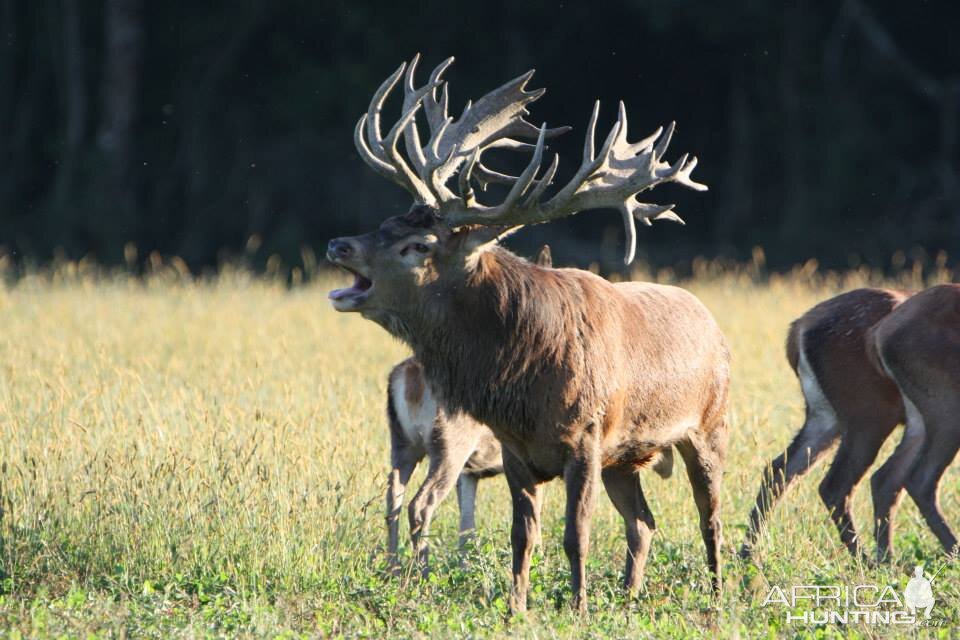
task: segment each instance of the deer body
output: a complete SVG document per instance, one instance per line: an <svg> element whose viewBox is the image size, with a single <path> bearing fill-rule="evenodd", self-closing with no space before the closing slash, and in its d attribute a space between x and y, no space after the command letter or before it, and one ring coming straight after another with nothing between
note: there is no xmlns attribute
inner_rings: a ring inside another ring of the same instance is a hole
<svg viewBox="0 0 960 640"><path fill-rule="evenodd" d="M544 480L559 477L582 437L585 425L596 425L597 447L603 465L642 466L660 450L682 440L703 422L713 424L722 421L729 367L723 338L708 311L693 296L679 288L639 283L612 284L588 272L572 269L547 270L530 264L499 247L484 252L468 280L454 290L434 297L438 302L406 336L430 379L438 386L450 410L467 412L490 426L512 454L528 463L532 472Z"/></svg>
<svg viewBox="0 0 960 640"><path fill-rule="evenodd" d="M958 542L944 519L936 496L940 478L960 447L960 385L960 285L940 285L914 295L883 289L861 289L842 294L817 305L792 324L787 338L787 356L800 381L806 405L806 421L785 452L773 460L765 472L741 555L749 556L769 511L789 487L817 464L836 441L840 444L819 491L847 549L856 557L862 553L860 538L853 520L851 508L852 494L897 424L905 423L903 437L892 455L870 476L878 560L887 560L892 552L892 520L905 488L913 498L947 552L954 551Z"/></svg>
<svg viewBox="0 0 960 640"><path fill-rule="evenodd" d="M514 497L514 609L524 609L533 533L540 527L535 503L544 481L563 476L567 489L567 521L564 545L573 567L572 586L578 608L586 605L583 566L589 546L590 517L601 480L626 522L630 546L625 580L628 590L637 589L654 525L636 474L661 451L676 445L686 461L701 519L701 527L716 588L720 587L719 551L721 540L719 509L720 483L727 436L725 419L729 365L725 341L708 311L689 293L672 287L632 283L614 285L580 270L545 270L526 264L499 247L480 255L474 274L441 305L425 315L434 321L415 326L408 338L431 380L439 387L450 411L462 411L489 425L503 445L505 467Z"/></svg>
<svg viewBox="0 0 960 640"><path fill-rule="evenodd" d="M859 542L851 511L852 496L861 479L875 459L883 443L902 419L903 407L896 386L870 362L866 339L872 328L906 298L905 294L883 289L859 289L832 298L815 306L791 324L786 341L787 360L799 379L806 406L805 422L786 450L772 461L765 471L741 555L749 556L770 510L793 484L821 461L825 453L839 440L840 445L818 492L835 524L846 547L853 553L859 553Z"/></svg>
<svg viewBox="0 0 960 640"><path fill-rule="evenodd" d="M589 546L590 519L601 481L626 522L629 549L625 583L630 591L638 588L655 523L641 491L638 471L675 445L687 464L715 588L720 589L719 549L721 542L719 499L727 435L725 416L729 378L729 356L723 336L708 311L689 292L673 287L640 283L612 284L590 273L574 269L548 269L534 265L495 245L473 256L466 267L425 285L418 304L407 309L363 308L359 312L410 344L428 379L442 401L441 411L447 420L463 420L463 414L490 427L503 445L504 467L514 500L514 609L525 609L530 554L539 530L539 496L544 482L562 476L567 487L567 528L564 545L572 565L572 583L577 608L585 607L584 563ZM388 221L375 233L348 239L352 264L359 264L393 237L407 238L422 224L425 232L435 232L430 212L417 211Z"/></svg>
<svg viewBox="0 0 960 640"><path fill-rule="evenodd" d="M938 490L942 476L960 448L960 285L950 284L932 287L909 298L880 321L868 337L868 349L877 368L893 380L902 396L905 412L904 436L894 453L872 478L878 557L886 560L892 552L892 520L905 488L947 553L958 552L957 538L947 523L939 503Z"/></svg>
<svg viewBox="0 0 960 640"><path fill-rule="evenodd" d="M415 60L401 67L380 86L355 131L356 148L370 167L410 192L415 202L407 214L386 219L375 232L330 241L327 258L354 274L353 286L329 293L337 311L360 312L409 344L440 400L443 418L458 421L463 414L490 427L502 444L503 463L513 501L513 585L510 604L515 611L526 609L530 556L539 528L540 497L544 481L562 476L567 490L564 548L570 563L574 608L586 611L584 568L589 548L590 521L601 482L624 520L628 545L625 586L637 590L655 525L641 489L638 470L674 445L684 458L699 514L714 590L720 591L720 488L727 433L725 417L730 364L725 341L708 311L690 294L676 288L645 284L615 285L585 271L545 268L530 264L496 244L521 226L546 222L589 209L614 208L621 213L627 235L626 262L632 261L636 240L635 221L680 220L672 206L638 202L636 195L668 181L699 191L707 188L690 177L698 161L685 153L672 165L663 158L675 130L672 124L637 142L628 141L626 108L621 102L617 119L598 151L594 145L599 103L595 105L584 140L582 162L570 181L546 198L560 159L541 172L546 138L567 130L536 127L525 120L526 106L544 93L524 90L532 71L469 103L458 119L447 115L448 93L441 77L453 59L440 63L424 87L414 85ZM520 176L505 175L483 166L482 154L491 147L533 152L531 160ZM380 130L384 101L403 76L403 113L385 137ZM495 206L480 203L474 185L509 184L504 200ZM416 116L421 109L430 133L424 146ZM534 145L513 138L536 138Z"/></svg>

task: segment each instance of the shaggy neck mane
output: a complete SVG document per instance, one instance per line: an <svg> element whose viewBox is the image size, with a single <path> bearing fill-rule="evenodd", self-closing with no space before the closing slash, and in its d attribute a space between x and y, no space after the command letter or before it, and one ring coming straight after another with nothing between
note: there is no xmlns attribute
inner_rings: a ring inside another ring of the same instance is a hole
<svg viewBox="0 0 960 640"><path fill-rule="evenodd" d="M530 392L548 386L557 391L568 382L556 377L562 363L583 362L582 338L589 322L583 313L586 301L580 282L566 271L539 267L499 247L482 252L465 279L454 286L446 284L441 296L428 292L412 317L399 318L392 330L411 345L427 376L451 411L464 411L497 429L524 429L533 424L543 401L530 400L541 395Z"/></svg>

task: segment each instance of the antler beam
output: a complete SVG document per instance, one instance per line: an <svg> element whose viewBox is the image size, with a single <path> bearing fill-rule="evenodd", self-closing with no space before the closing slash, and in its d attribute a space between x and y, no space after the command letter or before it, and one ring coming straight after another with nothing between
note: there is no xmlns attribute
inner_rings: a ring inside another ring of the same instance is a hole
<svg viewBox="0 0 960 640"><path fill-rule="evenodd" d="M543 153L543 135L539 138L531 161L504 201L499 205L488 207L477 205L446 211L446 220L453 226L471 224L516 226L543 223L590 209L613 208L621 211L627 237L626 263L630 265L635 255L636 234L635 219L649 226L653 220L671 220L683 224L682 220L673 210L674 204L662 205L639 202L635 195L665 182L674 182L698 191L707 191L707 186L692 179L691 173L697 164L697 158L684 154L672 166L663 159L676 123L670 123L665 130L661 127L651 135L635 143L627 141L627 117L624 103L620 102L618 119L608 134L598 155L594 153L595 131L600 106L597 100L587 128L581 165L571 180L546 202L539 201L542 190L556 172L559 154L526 199L518 202L539 172Z"/></svg>
<svg viewBox="0 0 960 640"><path fill-rule="evenodd" d="M636 219L649 226L653 220L683 221L673 210L674 204L660 205L637 201L636 195L668 181L699 191L708 188L690 177L698 158L684 154L672 165L663 159L674 132L674 122L633 144L627 141L627 117L624 103L620 101L618 119L608 133L599 152L595 154L595 132L600 106L597 100L586 130L581 165L568 183L547 200L540 200L555 176L560 160L556 153L550 166L540 175L546 138L568 131L568 126L549 130L544 123L539 129L524 119L527 105L541 97L546 90L524 91L534 71L525 73L467 106L457 121L448 115L448 88L441 76L453 61L450 57L435 68L425 86L416 89L414 79L419 53L408 66L403 63L378 89L355 131L355 141L362 158L376 171L407 189L417 202L436 207L450 226L476 225L515 227L543 223L590 209L612 208L621 211L627 239L625 263L634 261L636 243ZM504 175L482 165L481 154L492 147L534 151L528 165L519 176ZM380 117L383 104L406 70L402 115L385 138L380 132ZM489 182L511 185L501 204L488 206L477 202L473 180L485 188ZM431 135L425 147L421 144L416 115L422 106ZM401 134L403 138L411 167L396 147ZM446 184L459 170L457 195ZM536 137L534 145L515 139Z"/></svg>

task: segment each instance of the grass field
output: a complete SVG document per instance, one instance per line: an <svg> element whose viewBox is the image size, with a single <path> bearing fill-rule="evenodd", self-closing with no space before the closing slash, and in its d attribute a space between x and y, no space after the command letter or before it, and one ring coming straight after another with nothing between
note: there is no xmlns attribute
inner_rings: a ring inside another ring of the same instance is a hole
<svg viewBox="0 0 960 640"><path fill-rule="evenodd" d="M567 612L567 564L562 548L562 487L550 485L544 511L544 544L534 560L529 614L510 620L505 605L509 584L509 497L503 478L481 482L478 510L479 536L463 567L456 552L456 499L443 503L433 527L434 573L424 581L411 569L400 579L385 576L383 507L389 446L384 414L385 374L408 351L371 322L331 311L324 295L337 274L320 275L295 288L228 268L217 277L193 281L164 266L142 281L122 274L92 275L72 264L0 288L0 637L305 636L747 637L932 635L949 638L960 623L960 567L945 566L933 584L937 600L932 622L919 628L807 626L786 623L784 609L762 604L772 586L888 584L901 593L913 564L924 562L932 573L946 560L909 500L899 512L896 561L881 569L853 561L842 548L815 491L823 470L814 471L779 507L752 566L734 559L764 464L783 448L802 421L802 399L781 347L788 322L816 302L842 290L878 281L866 270L841 276L817 274L813 264L781 277L760 277L756 266L727 271L704 262L687 285L712 309L731 342L734 361L730 451L724 493L726 590L720 602L711 600L693 501L682 468L667 481L650 474L644 486L658 522L643 594L628 602L617 585L626 549L620 520L606 497L598 504L589 565L590 615L583 620ZM957 520L960 474L951 468L940 491L947 515ZM872 548L868 484L862 486L855 504L859 523ZM901 284L917 287L919 275L914 271Z"/></svg>

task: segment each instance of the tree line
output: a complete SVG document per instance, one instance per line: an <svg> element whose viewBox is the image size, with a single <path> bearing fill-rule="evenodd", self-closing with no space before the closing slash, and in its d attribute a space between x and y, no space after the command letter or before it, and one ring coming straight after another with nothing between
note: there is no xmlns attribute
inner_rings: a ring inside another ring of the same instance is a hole
<svg viewBox="0 0 960 640"><path fill-rule="evenodd" d="M584 128L594 98L602 99L605 123L614 120L617 100L624 98L636 137L676 119L678 146L701 157L697 178L712 186L708 194L666 193L689 226L657 225L641 232L642 257L660 264L704 254L744 258L759 244L775 268L814 256L828 265L887 264L898 248L931 257L943 250L960 256L960 186L957 145L960 104L960 47L951 40L960 10L954 2L905 3L847 0L784 2L677 0L512 3L289 1L266 3L256 0L150 3L140 0L0 0L0 246L5 254L43 262L58 254L121 263L125 248L181 256L193 270L213 265L259 240L258 261L276 253L288 264L299 263L302 247L321 249L329 237L362 229L408 205L406 195L367 170L353 149L352 130L377 84L404 59L423 53L422 73L448 55L458 56L449 73L452 110L530 68L538 68L532 86L547 86L547 96L531 107L531 120L575 127L550 147L561 154L560 181L576 168ZM616 262L623 250L617 213L592 212L520 237L519 246L551 241L560 262ZM518 168L525 158L506 153L494 159L504 171Z"/></svg>

